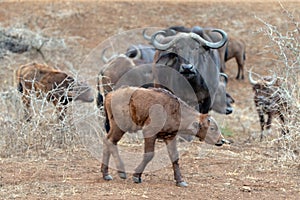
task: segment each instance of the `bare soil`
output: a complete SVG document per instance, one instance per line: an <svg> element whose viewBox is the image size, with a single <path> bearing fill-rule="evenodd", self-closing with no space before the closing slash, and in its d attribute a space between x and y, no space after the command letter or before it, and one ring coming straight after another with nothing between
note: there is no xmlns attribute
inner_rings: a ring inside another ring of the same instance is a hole
<svg viewBox="0 0 300 200"><path fill-rule="evenodd" d="M300 166L299 161L290 161L284 158L285 154L270 141L276 137L278 131L262 142L258 141L260 131L258 117L252 101L253 94L248 79L242 80L236 80L237 66L233 59L227 63L226 73L229 77L228 90L235 100L234 113L228 116L212 113L218 121L227 138L232 139L234 144L221 147L208 147L196 141L187 146L186 151L181 155L180 162L183 176L189 185L185 188L176 187L173 178L173 173L171 163L165 167L155 171L147 172L143 175L143 184L136 184L132 182L130 172L128 180L119 179L115 170L111 170L114 180L108 182L103 180L100 171L100 161L79 145L71 148L54 148L35 155L30 153L6 155L0 158L0 199L299 199L300 193ZM45 55L49 64L59 64L62 69L70 70L70 65L85 77L96 77L100 68L86 66L82 66L83 61L97 45L111 36L127 30L150 27L167 27L175 25L182 25L190 27L196 25L222 28L231 36L243 39L247 45L246 73L252 66L255 72L263 75L268 74L273 67L277 64L271 51L268 37L259 31L265 27L260 18L281 28L288 26L288 20L279 2L256 2L222 1L209 3L205 2L117 2L106 1L100 2L93 1L83 2L32 2L9 3L5 2L0 3L0 25L5 28L12 27L20 27L29 29L47 36L66 39L68 49L58 53ZM0 61L1 73L0 72L1 92L13 87L12 73L16 67L27 62L36 61L45 62L39 54L32 52L22 55L12 55ZM299 20L299 13L300 3L285 1L281 4ZM138 145L137 151L142 151L142 145ZM2 126L6 127L6 122L2 121Z"/></svg>

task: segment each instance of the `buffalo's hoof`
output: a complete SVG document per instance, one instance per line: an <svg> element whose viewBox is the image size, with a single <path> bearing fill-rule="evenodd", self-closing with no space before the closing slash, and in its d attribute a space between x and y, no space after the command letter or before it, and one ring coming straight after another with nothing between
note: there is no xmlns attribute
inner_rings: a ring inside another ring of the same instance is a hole
<svg viewBox="0 0 300 200"><path fill-rule="evenodd" d="M103 179L107 181L109 181L113 179L111 175L106 175L102 177L104 178Z"/></svg>
<svg viewBox="0 0 300 200"><path fill-rule="evenodd" d="M141 177L137 177L133 176L133 179L134 183L142 183L142 181Z"/></svg>
<svg viewBox="0 0 300 200"><path fill-rule="evenodd" d="M176 186L181 187L187 187L188 185L186 182L182 181L183 182L178 182L177 181Z"/></svg>
<svg viewBox="0 0 300 200"><path fill-rule="evenodd" d="M118 172L119 177L122 179L126 179L127 177L126 173L124 172Z"/></svg>

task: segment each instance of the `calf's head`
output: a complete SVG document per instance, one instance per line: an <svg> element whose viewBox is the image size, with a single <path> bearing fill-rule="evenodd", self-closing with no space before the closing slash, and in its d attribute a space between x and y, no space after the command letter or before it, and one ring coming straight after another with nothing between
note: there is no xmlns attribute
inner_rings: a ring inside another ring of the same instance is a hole
<svg viewBox="0 0 300 200"><path fill-rule="evenodd" d="M221 146L222 145L225 143L230 143L226 140L225 140L215 119L207 114L201 114L199 118L199 121L192 124L197 131L196 136L197 137L198 137L200 141L204 141L206 143L213 145Z"/></svg>

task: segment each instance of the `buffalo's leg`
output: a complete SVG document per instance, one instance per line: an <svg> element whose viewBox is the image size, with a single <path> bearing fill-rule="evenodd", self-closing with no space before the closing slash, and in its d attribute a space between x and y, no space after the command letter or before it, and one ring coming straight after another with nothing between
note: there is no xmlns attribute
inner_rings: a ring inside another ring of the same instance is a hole
<svg viewBox="0 0 300 200"><path fill-rule="evenodd" d="M287 135L285 134L290 132L289 131L287 127L285 125L285 119L283 114L281 112L279 116L280 117L282 124L281 122L282 131L282 135Z"/></svg>
<svg viewBox="0 0 300 200"><path fill-rule="evenodd" d="M266 124L266 129L268 132L267 133L269 134L271 129L272 117L272 113L268 113L268 118Z"/></svg>
<svg viewBox="0 0 300 200"><path fill-rule="evenodd" d="M135 170L135 172L133 175L133 181L136 183L141 183L142 181L141 177L144 170L147 165L152 159L154 156L154 151L156 136L150 136L148 137L144 134L144 153L142 162L139 165Z"/></svg>
<svg viewBox="0 0 300 200"><path fill-rule="evenodd" d="M31 105L29 104L31 104L30 97L26 97L26 94L23 94L22 99L23 105L25 105L24 112L24 119L28 122L30 121L32 117L30 113L31 113L30 110L31 106L30 108Z"/></svg>
<svg viewBox="0 0 300 200"><path fill-rule="evenodd" d="M111 153L109 149L109 142L106 137L105 139L104 137L103 142L103 153L102 160L101 171L103 175L103 179L106 180L112 180L112 176L110 174L109 176L108 170L109 162Z"/></svg>
<svg viewBox="0 0 300 200"><path fill-rule="evenodd" d="M236 61L238 64L238 72L236 78L237 79L241 79L239 78L244 79L244 72L243 67L244 69L243 64L240 63L242 62L241 59L243 58L237 59L236 57Z"/></svg>
<svg viewBox="0 0 300 200"><path fill-rule="evenodd" d="M101 171L105 180L110 180L113 178L109 175L108 171L108 167L109 163L110 155L112 155L115 161L116 165L120 178L126 179L126 176L124 164L121 158L120 157L117 145L118 141L121 139L124 134L124 131L120 130L116 125L117 124L113 124L107 136L108 137L103 140L103 157L102 162Z"/></svg>
<svg viewBox="0 0 300 200"><path fill-rule="evenodd" d="M179 154L177 149L176 138L171 139L173 140L168 139L164 140L167 146L167 148L170 159L171 160L174 173L174 178L176 182L176 185L180 187L186 187L187 185L187 183L186 182L182 180L182 178L180 170L178 160L179 162Z"/></svg>
<svg viewBox="0 0 300 200"><path fill-rule="evenodd" d="M264 133L265 120L264 119L264 114L259 112L259 117L260 121L261 129L260 141L264 140L263 139Z"/></svg>
<svg viewBox="0 0 300 200"><path fill-rule="evenodd" d="M245 52L242 53L244 54L240 54L236 57L236 61L238 65L238 73L236 77L236 79L240 79L238 78L244 79L244 69L245 57L246 59L245 54Z"/></svg>

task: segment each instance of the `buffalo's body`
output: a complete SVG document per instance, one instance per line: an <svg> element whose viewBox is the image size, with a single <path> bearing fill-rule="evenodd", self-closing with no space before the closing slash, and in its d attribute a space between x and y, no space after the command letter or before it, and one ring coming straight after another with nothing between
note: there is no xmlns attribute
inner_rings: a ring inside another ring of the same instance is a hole
<svg viewBox="0 0 300 200"><path fill-rule="evenodd" d="M142 86L153 83L152 71L151 64L138 65L135 63L142 63L143 61L137 59L133 59L128 57L124 55L119 55L114 58L109 62L104 65L100 72L98 76L98 91L97 106L100 107L103 105L103 101L104 97L107 93L124 85L131 86Z"/></svg>
<svg viewBox="0 0 300 200"><path fill-rule="evenodd" d="M261 128L261 140L263 139L264 133L264 127L268 130L271 128L272 118L278 115L282 123L282 134L285 135L289 131L285 125L286 121L286 115L289 109L288 107L288 103L286 94L282 88L281 89L281 84L279 80L275 77L266 76L257 81L252 78L252 73L250 70L249 75L249 80L252 85L254 93L254 101L259 117ZM265 121L265 115L269 116L266 123Z"/></svg>
<svg viewBox="0 0 300 200"><path fill-rule="evenodd" d="M135 132L142 129L145 142L144 155L143 160L135 170L133 177L134 182L141 183L141 176L146 166L154 156L154 148L156 139L163 139L167 145L168 152L173 165L174 175L177 185L186 187L186 183L182 180L178 162L179 158L176 146L176 136L178 131L182 131L186 134L195 136L211 144L223 144L223 137L218 129L209 129L211 123L216 125L214 119L205 114L201 114L192 108L175 96L166 90L153 88L148 89L133 87L123 87L107 94L104 106L108 124L107 128L108 136L104 139L103 158L101 170L105 180L111 180L112 178L108 173L108 167L110 155L114 157L120 178L126 178L125 167L118 153L117 144L125 132Z"/></svg>
<svg viewBox="0 0 300 200"><path fill-rule="evenodd" d="M60 114L59 118L62 120L65 114L66 106L70 101L76 100L80 100L86 102L92 102L94 98L91 88L87 84L77 81L71 76L62 71L53 68L43 64L32 63L20 66L17 70L16 74L18 89L22 94L22 100L26 107L25 111L26 119L30 120L31 117L29 111L30 107L30 103L34 95L38 98L46 97L47 100L55 105Z"/></svg>

